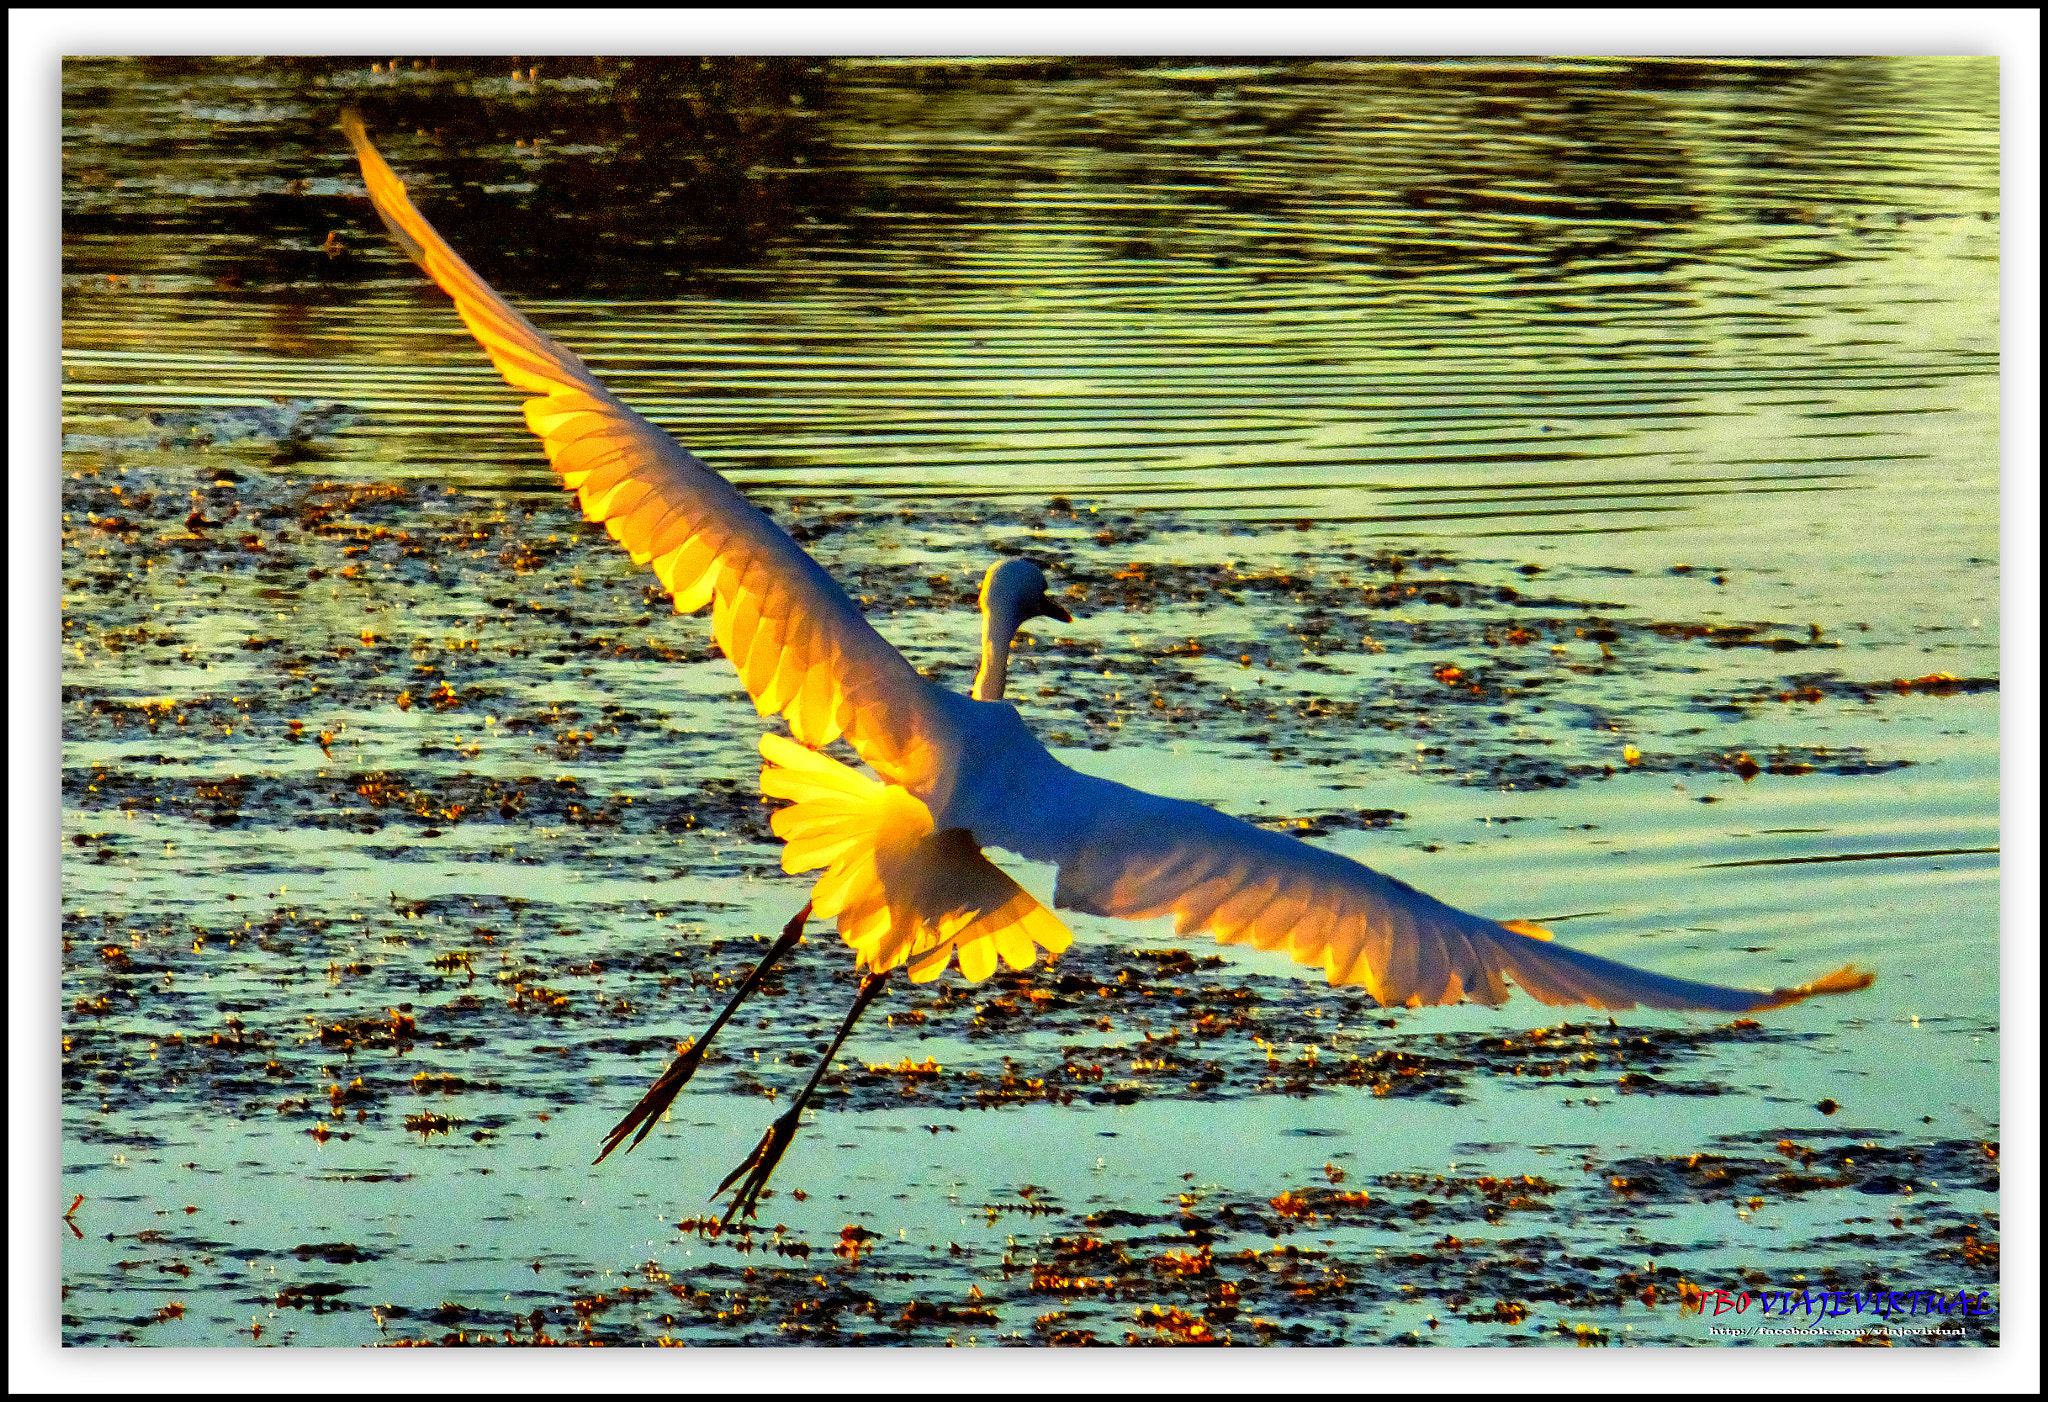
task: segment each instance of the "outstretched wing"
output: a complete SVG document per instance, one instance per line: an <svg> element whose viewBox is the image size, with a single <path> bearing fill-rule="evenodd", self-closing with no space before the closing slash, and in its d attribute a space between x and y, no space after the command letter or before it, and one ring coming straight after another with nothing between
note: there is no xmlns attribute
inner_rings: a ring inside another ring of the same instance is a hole
<svg viewBox="0 0 2048 1402"><path fill-rule="evenodd" d="M371 143L358 114L350 110L342 118L376 210L399 245L452 298L463 321L509 384L540 396L525 402L526 418L567 487L578 492L587 519L602 522L640 564L650 564L683 613L713 605L713 634L762 714L783 712L795 737L815 749L843 735L875 770L918 791L928 788L945 722L923 678L868 622L854 603L794 541L726 481L664 432L614 397L576 355L537 329L474 273L412 205L402 184Z"/></svg>
<svg viewBox="0 0 2048 1402"><path fill-rule="evenodd" d="M1083 815L1057 853L1039 852L1059 860L1056 906L1129 919L1173 915L1177 932L1211 931L1222 943L1248 943L1324 969L1332 984L1362 984L1382 1005L1432 1006L1466 999L1498 1005L1512 983L1542 1003L1741 1012L1782 1006L1812 996L1866 988L1874 979L1849 966L1801 987L1766 991L1710 985L1653 973L1554 943L1540 926L1503 924L1466 913L1346 857L1189 802L1164 798L1091 777L1074 775L1067 810Z"/></svg>

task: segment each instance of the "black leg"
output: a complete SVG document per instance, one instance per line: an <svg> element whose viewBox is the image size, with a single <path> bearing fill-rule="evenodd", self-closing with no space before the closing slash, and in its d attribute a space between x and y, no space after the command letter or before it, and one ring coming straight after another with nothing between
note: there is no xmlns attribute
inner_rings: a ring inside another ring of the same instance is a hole
<svg viewBox="0 0 2048 1402"><path fill-rule="evenodd" d="M890 971L865 975L856 998L832 1043L789 1110L776 1119L749 1157L731 1172L712 1195L714 1199L745 1175L745 1179L721 1221L721 1227L729 1225L735 1215L756 1216L757 1199L795 1135L807 1101L831 1065L839 1049L866 1008L884 990Z"/></svg>
<svg viewBox="0 0 2048 1402"><path fill-rule="evenodd" d="M707 1030L673 1062L637 1104L608 1134L594 1163L601 1163L638 1127L628 1152L648 1136L657 1121L698 1069L713 1038L775 964L798 943L812 907L808 901L785 928L773 946L744 979L729 1002Z"/></svg>

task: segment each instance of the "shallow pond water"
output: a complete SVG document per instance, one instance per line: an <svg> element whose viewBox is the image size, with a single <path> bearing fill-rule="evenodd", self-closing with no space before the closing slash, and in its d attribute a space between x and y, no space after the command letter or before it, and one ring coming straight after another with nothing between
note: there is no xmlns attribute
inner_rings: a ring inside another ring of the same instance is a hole
<svg viewBox="0 0 2048 1402"><path fill-rule="evenodd" d="M88 1346L433 1343L1722 1345L1998 1341L1998 71L1983 59L1766 62L549 62L509 80L500 62L71 61L65 68L62 978L66 1344ZM333 118L349 99L442 232L487 279L787 525L927 674L965 689L975 653L974 585L997 551L1042 559L1077 618L1019 646L1010 692L1063 761L1296 831L1472 910L1544 920L1567 942L1692 978L1781 986L1854 960L1880 975L1871 991L1744 1019L1540 1008L1388 1010L1280 959L1085 917L1054 966L892 992L848 1044L752 1228L713 1234L707 1197L810 1068L854 986L848 953L818 925L644 1146L590 1168L600 1138L797 907L756 788L759 721L712 642L559 493L516 405L439 295L383 239ZM1863 1291L1864 1310L1791 1335L1754 1332L1764 1299ZM1970 1293L1978 1313L1880 1325L1870 1291ZM1747 1292L1735 1334L1712 1311Z"/></svg>

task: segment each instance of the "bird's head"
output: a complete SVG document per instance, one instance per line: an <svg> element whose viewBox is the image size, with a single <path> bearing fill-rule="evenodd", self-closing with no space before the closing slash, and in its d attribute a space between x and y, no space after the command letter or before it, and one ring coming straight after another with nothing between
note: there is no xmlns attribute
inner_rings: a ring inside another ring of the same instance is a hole
<svg viewBox="0 0 2048 1402"><path fill-rule="evenodd" d="M1029 618L1044 617L1066 622L1073 622L1070 612L1047 595L1048 582L1039 567L1028 559L1012 557L997 562L987 571L981 586L979 604L986 618L1003 621L1013 628Z"/></svg>

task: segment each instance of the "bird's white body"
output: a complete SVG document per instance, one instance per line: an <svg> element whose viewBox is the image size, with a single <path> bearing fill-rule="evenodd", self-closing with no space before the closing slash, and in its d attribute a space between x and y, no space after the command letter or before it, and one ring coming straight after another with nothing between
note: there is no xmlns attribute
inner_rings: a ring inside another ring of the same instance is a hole
<svg viewBox="0 0 2048 1402"><path fill-rule="evenodd" d="M1177 930L1283 952L1391 1005L1504 1000L1511 982L1544 1003L1746 1011L1867 985L1851 968L1795 989L1751 990L1674 979L1556 945L1542 929L1472 916L1343 856L1203 807L1074 772L1048 753L1002 694L1013 633L1030 616L1063 617L1036 566L1012 559L992 569L983 589L984 642L974 698L932 685L871 627L856 605L788 535L710 468L611 394L575 355L533 327L473 273L410 204L404 189L351 116L344 124L361 160L370 196L395 238L443 289L508 382L532 392L525 417L584 510L663 580L683 613L712 605L714 635L763 715L782 713L796 742L764 735L763 792L793 801L774 816L788 870L826 869L812 895L874 975L907 966L912 978L935 978L955 957L966 978L986 977L1000 957L1018 968L1068 942L1064 926L980 853L992 846L1059 867L1054 904L1089 914L1139 918L1172 915ZM842 737L874 771L873 779L818 751Z"/></svg>

